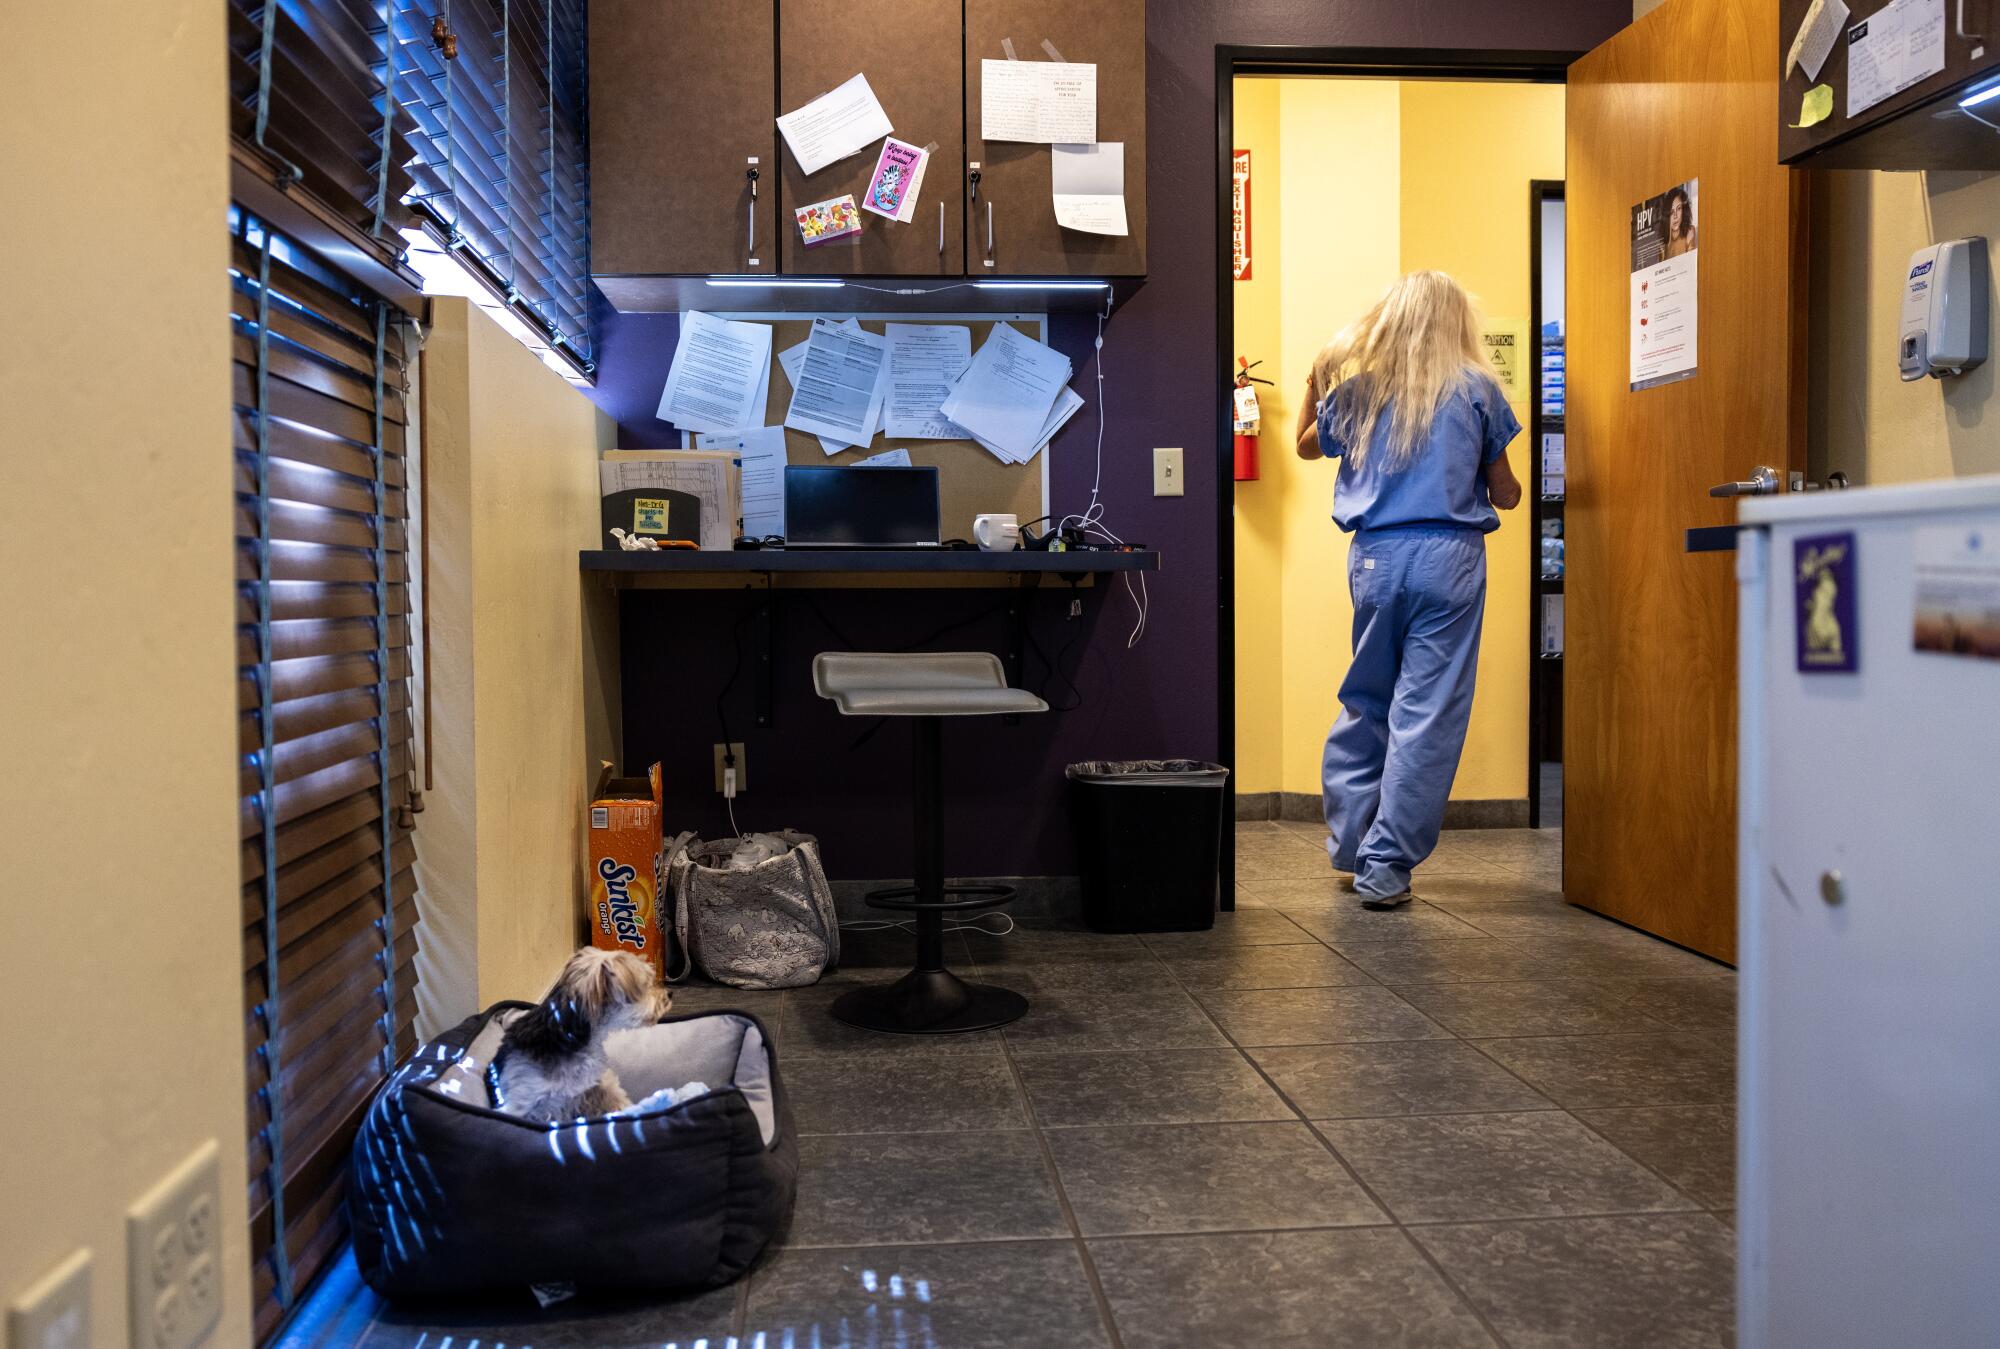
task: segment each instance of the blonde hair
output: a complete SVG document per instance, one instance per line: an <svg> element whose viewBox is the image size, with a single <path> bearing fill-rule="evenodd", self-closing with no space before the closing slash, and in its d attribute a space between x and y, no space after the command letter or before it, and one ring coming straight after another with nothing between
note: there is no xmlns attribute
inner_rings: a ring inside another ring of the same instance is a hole
<svg viewBox="0 0 2000 1349"><path fill-rule="evenodd" d="M1322 396L1333 400L1332 427L1350 464L1358 469L1367 459L1373 436L1386 411L1389 418L1386 465L1394 470L1408 463L1441 404L1472 371L1485 371L1476 312L1469 295L1447 273L1432 270L1409 273L1392 284L1369 310L1333 338L1314 361L1313 376Z"/></svg>

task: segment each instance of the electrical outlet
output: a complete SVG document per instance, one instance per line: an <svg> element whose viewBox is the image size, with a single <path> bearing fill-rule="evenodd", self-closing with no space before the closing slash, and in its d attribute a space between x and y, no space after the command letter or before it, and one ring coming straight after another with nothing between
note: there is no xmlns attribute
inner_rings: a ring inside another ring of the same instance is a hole
<svg viewBox="0 0 2000 1349"><path fill-rule="evenodd" d="M732 742L727 748L733 753L735 774L735 794L742 795L747 789L747 771L744 743ZM721 795L725 790L725 746L717 742L713 747L715 792Z"/></svg>
<svg viewBox="0 0 2000 1349"><path fill-rule="evenodd" d="M92 1349L90 1306L90 1274L93 1258L88 1248L79 1248L16 1298L8 1308L6 1344L12 1349Z"/></svg>
<svg viewBox="0 0 2000 1349"><path fill-rule="evenodd" d="M1154 458L1154 496L1184 496L1183 479L1183 450L1179 448L1155 448L1153 452Z"/></svg>
<svg viewBox="0 0 2000 1349"><path fill-rule="evenodd" d="M220 1272L221 1265L219 1147L209 1139L127 1211L128 1276L131 1349L193 1349L207 1340L219 1324L221 1308Z"/></svg>

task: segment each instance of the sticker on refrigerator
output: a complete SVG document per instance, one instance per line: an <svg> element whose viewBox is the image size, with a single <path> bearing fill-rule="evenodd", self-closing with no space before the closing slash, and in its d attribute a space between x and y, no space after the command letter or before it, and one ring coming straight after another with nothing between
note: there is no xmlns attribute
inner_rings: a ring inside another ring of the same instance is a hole
<svg viewBox="0 0 2000 1349"><path fill-rule="evenodd" d="M1794 574L1796 605L1796 667L1799 673L1853 673L1858 667L1856 612L1856 539L1852 531L1835 534L1798 538L1794 542Z"/></svg>
<svg viewBox="0 0 2000 1349"><path fill-rule="evenodd" d="M1977 525L1919 526L1914 536L1914 646L1917 651L2000 661L2000 529Z"/></svg>

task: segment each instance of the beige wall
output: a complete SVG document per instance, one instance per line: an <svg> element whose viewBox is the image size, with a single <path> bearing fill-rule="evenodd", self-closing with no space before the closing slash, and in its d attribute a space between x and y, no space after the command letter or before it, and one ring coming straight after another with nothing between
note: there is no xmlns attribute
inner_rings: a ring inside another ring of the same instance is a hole
<svg viewBox="0 0 2000 1349"><path fill-rule="evenodd" d="M1814 478L1842 469L1857 483L1884 483L2000 472L2000 401L1995 401L1995 361L1959 377L1902 383L1896 365L1901 292L1911 252L1928 243L1971 235L2000 236L2000 173L1815 172L1810 186L1812 258L1808 425L1809 465Z"/></svg>
<svg viewBox="0 0 2000 1349"><path fill-rule="evenodd" d="M499 998L539 996L579 937L583 904L584 813L597 759L613 756L617 669L613 597L580 576L576 553L598 536L597 455L612 444L613 425L581 394L466 300L440 298L424 350L422 398L429 566L431 765L436 783L419 824L421 1030L444 1026Z"/></svg>
<svg viewBox="0 0 2000 1349"><path fill-rule="evenodd" d="M187 0L12 7L0 60L0 166L10 209L0 213L0 261L12 336L0 366L0 614L0 982L8 1006L0 1036L0 1302L80 1245L92 1248L95 1344L126 1344L124 1209L208 1138L220 1144L225 1252L223 1346L249 1341L240 887L238 874L227 240L226 8Z"/></svg>
<svg viewBox="0 0 2000 1349"><path fill-rule="evenodd" d="M1330 521L1335 465L1296 460L1291 432L1312 357L1339 326L1358 314L1400 273L1424 266L1449 270L1473 291L1491 325L1526 329L1529 317L1527 182L1563 175L1563 89L1510 84L1247 78L1236 80L1237 144L1253 148L1253 281L1234 286L1239 353L1263 360L1277 387L1263 390L1262 479L1236 487L1238 790L1318 793L1322 744L1349 659L1351 611L1345 583L1348 540ZM1489 599L1473 723L1453 795L1457 799L1520 800L1526 792L1528 525L1525 511L1509 514L1489 541ZM1532 478L1532 456L1525 434L1509 451L1524 482ZM1530 409L1525 385L1514 406L1524 426Z"/></svg>

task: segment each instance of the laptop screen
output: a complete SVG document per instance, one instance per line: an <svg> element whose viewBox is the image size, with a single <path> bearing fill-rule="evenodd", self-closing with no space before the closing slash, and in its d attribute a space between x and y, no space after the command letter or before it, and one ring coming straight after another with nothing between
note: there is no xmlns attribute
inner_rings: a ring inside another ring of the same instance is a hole
<svg viewBox="0 0 2000 1349"><path fill-rule="evenodd" d="M846 547L936 545L940 542L940 477L936 467L786 466L784 474L787 545Z"/></svg>

